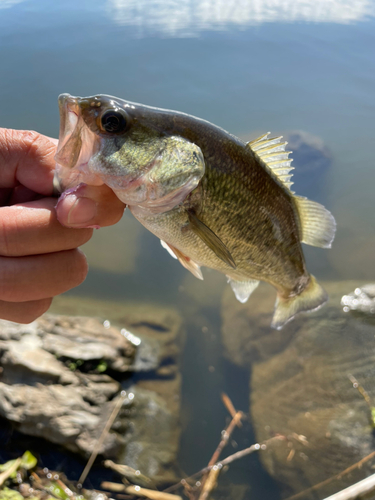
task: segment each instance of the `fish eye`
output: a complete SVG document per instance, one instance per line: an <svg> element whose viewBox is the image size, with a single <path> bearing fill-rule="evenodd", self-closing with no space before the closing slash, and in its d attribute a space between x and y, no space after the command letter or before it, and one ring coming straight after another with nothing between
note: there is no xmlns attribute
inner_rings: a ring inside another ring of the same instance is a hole
<svg viewBox="0 0 375 500"><path fill-rule="evenodd" d="M126 129L128 122L126 113L120 109L110 110L104 112L100 119L100 128L104 131L110 133L121 133Z"/></svg>

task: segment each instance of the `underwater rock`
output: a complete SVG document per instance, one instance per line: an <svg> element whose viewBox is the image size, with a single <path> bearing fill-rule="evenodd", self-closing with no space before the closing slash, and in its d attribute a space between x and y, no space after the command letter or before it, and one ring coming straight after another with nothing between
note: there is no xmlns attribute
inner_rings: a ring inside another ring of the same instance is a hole
<svg viewBox="0 0 375 500"><path fill-rule="evenodd" d="M344 312L355 311L367 314L374 315L375 313L375 284L367 284L359 288L357 287L353 292L343 296L341 300L341 304L343 307Z"/></svg>
<svg viewBox="0 0 375 500"><path fill-rule="evenodd" d="M158 314L144 313L143 307L122 308L120 323L124 328L112 326L110 322L88 317L78 317L47 314L27 326L0 320L0 415L12 423L18 431L36 437L41 437L87 457L91 452L109 418L121 389L126 389L126 395L118 417L98 452L121 463L122 459L131 462L127 464L162 482L176 479L175 465L179 441L180 394L181 384L178 365L178 358L182 342L181 319L174 311L158 308Z"/></svg>
<svg viewBox="0 0 375 500"><path fill-rule="evenodd" d="M242 366L251 362L250 397L250 407L257 439L261 442L278 433L286 436L287 440L269 448L260 458L267 471L284 485L284 496L298 493L339 473L373 452L374 432L369 405L353 384L353 376L366 390L375 407L374 339L375 335L375 321L364 316L358 317L343 312L340 301L345 290L352 289L357 285L352 282L324 283L330 298L329 302L320 310L296 319L284 327L280 333L284 336L284 342L270 330L266 333L264 324L272 317L274 294L269 293L267 303L262 300L267 293L265 289L254 294L243 309L231 314L229 310L229 298L225 295L223 300L224 340L229 357ZM373 472L370 461L346 475L303 497L307 499L323 498ZM234 345L245 352L239 353L235 350ZM234 336L235 344L229 342Z"/></svg>
<svg viewBox="0 0 375 500"><path fill-rule="evenodd" d="M300 166L297 168L301 168L302 172L310 175L325 172L330 166L332 162L332 153L321 138L303 130L288 131L284 136L288 143L288 149L292 150L294 161Z"/></svg>
<svg viewBox="0 0 375 500"><path fill-rule="evenodd" d="M179 410L180 398L177 396L180 384L180 379L167 382L169 395L175 394L173 404L155 391L155 383L149 383L150 390L141 384L134 387L130 387L128 391L132 391L134 395L134 403L124 420L133 422L126 438L126 445L118 457L119 462L141 471L156 482L170 482L178 481L178 473L176 465L176 458L178 450L180 430L179 413L172 410Z"/></svg>
<svg viewBox="0 0 375 500"><path fill-rule="evenodd" d="M296 169L295 174L293 178L294 184L293 190L304 196L311 197L319 202L323 202L323 197L320 192L321 188L325 184L323 179L332 164L332 154L321 138L303 130L287 132L284 137L288 144L286 149L292 151L293 165Z"/></svg>
<svg viewBox="0 0 375 500"><path fill-rule="evenodd" d="M246 304L242 304L236 300L231 289L227 287L223 293L221 310L222 322L222 340L224 347L224 355L237 365L241 367L248 367L255 362L263 361L278 353L285 348L293 337L297 328L294 320L281 330L275 330L270 327L276 295L274 289L265 283L261 283L257 290L253 293Z"/></svg>

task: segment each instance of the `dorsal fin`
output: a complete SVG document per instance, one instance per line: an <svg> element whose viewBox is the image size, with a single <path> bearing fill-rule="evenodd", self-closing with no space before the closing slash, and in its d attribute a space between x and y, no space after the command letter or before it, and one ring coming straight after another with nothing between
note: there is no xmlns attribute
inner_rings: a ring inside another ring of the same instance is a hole
<svg viewBox="0 0 375 500"><path fill-rule="evenodd" d="M290 151L285 151L286 142L281 142L282 136L269 139L268 138L270 131L262 136L246 144L252 149L252 150L267 166L276 176L289 190L293 182L291 182L292 174L289 173L295 168L291 166L292 159L288 158Z"/></svg>
<svg viewBox="0 0 375 500"><path fill-rule="evenodd" d="M299 216L301 232L301 242L313 246L325 248L330 248L335 235L336 227L336 223L334 218L330 212L325 207L318 203L303 197L295 196L294 200L297 206Z"/></svg>

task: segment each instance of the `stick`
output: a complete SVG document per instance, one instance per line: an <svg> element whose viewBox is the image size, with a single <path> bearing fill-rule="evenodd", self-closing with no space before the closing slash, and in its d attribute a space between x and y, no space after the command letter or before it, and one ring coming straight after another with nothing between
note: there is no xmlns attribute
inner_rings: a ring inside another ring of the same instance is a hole
<svg viewBox="0 0 375 500"><path fill-rule="evenodd" d="M218 480L219 475L222 469L221 467L215 466L210 470L210 471L206 480L203 486L202 491L200 495L198 500L207 500L211 492L216 488Z"/></svg>
<svg viewBox="0 0 375 500"><path fill-rule="evenodd" d="M187 478L183 479L177 483L171 486L164 490L166 492L174 491L188 481L196 478L210 471L215 466L221 469L222 467L256 451L262 450L266 449L268 445L275 441L286 440L285 436L280 434L276 434L276 435L260 444L259 443L253 444L253 445L234 454L229 456L223 460L211 466L208 466L195 473Z"/></svg>
<svg viewBox="0 0 375 500"><path fill-rule="evenodd" d="M210 461L208 465L213 466L217 462L222 451L227 444L232 433L234 429L238 424L243 416L243 413L240 411L236 412L227 428L223 431L222 438Z"/></svg>
<svg viewBox="0 0 375 500"><path fill-rule="evenodd" d="M109 490L113 492L124 492L126 487L124 484L120 483L116 483L105 481L103 481L100 486L104 490Z"/></svg>
<svg viewBox="0 0 375 500"><path fill-rule="evenodd" d="M375 474L374 474L362 480L335 494L323 500L359 500L365 497L361 496L375 491Z"/></svg>
<svg viewBox="0 0 375 500"><path fill-rule="evenodd" d="M236 412L229 398L227 398L230 403L231 407L235 413L230 423L226 429L222 433L222 438L214 453L209 461L208 466L213 467L219 459L221 453L224 448L227 444L232 433L234 429L239 423L243 415L241 411ZM209 472L207 477L202 478L202 484L203 482L201 497L200 495L199 500L206 500L210 492L215 488L217 484L217 480L220 473L221 469L216 469L212 468ZM207 481L209 484L207 485Z"/></svg>
<svg viewBox="0 0 375 500"><path fill-rule="evenodd" d="M168 493L143 488L139 486L135 486L131 485L132 486L126 486L124 491L129 494L133 495L147 498L151 500L182 500L182 497Z"/></svg>
<svg viewBox="0 0 375 500"><path fill-rule="evenodd" d="M359 461L338 474L323 481L303 491L288 498L287 500L295 500L311 492L324 486L337 479L341 479L345 475L349 473L353 470L362 466L366 462L375 456L375 451L374 451Z"/></svg>
<svg viewBox="0 0 375 500"><path fill-rule="evenodd" d="M224 405L233 419L236 414L238 412L236 411L232 402L228 395L225 393L221 393L221 398ZM242 427L242 423L239 420L238 424L238 428Z"/></svg>
<svg viewBox="0 0 375 500"><path fill-rule="evenodd" d="M121 408L126 397L126 392L122 391L114 403L112 412L100 436L95 445L91 455L78 481L77 486L78 488L82 486L95 460L104 441L104 440L108 433Z"/></svg>

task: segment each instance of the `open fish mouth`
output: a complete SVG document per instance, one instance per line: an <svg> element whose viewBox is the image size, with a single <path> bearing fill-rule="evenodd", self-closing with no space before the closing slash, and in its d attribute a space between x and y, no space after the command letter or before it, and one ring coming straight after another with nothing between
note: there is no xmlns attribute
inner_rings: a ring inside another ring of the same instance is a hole
<svg viewBox="0 0 375 500"><path fill-rule="evenodd" d="M100 177L90 172L89 165L90 160L98 149L99 143L99 137L89 129L82 118L79 99L68 94L61 94L58 99L60 112L60 128L58 148L55 156L56 166L54 178L54 189L58 194L81 183L93 185L102 185L103 181Z"/></svg>

